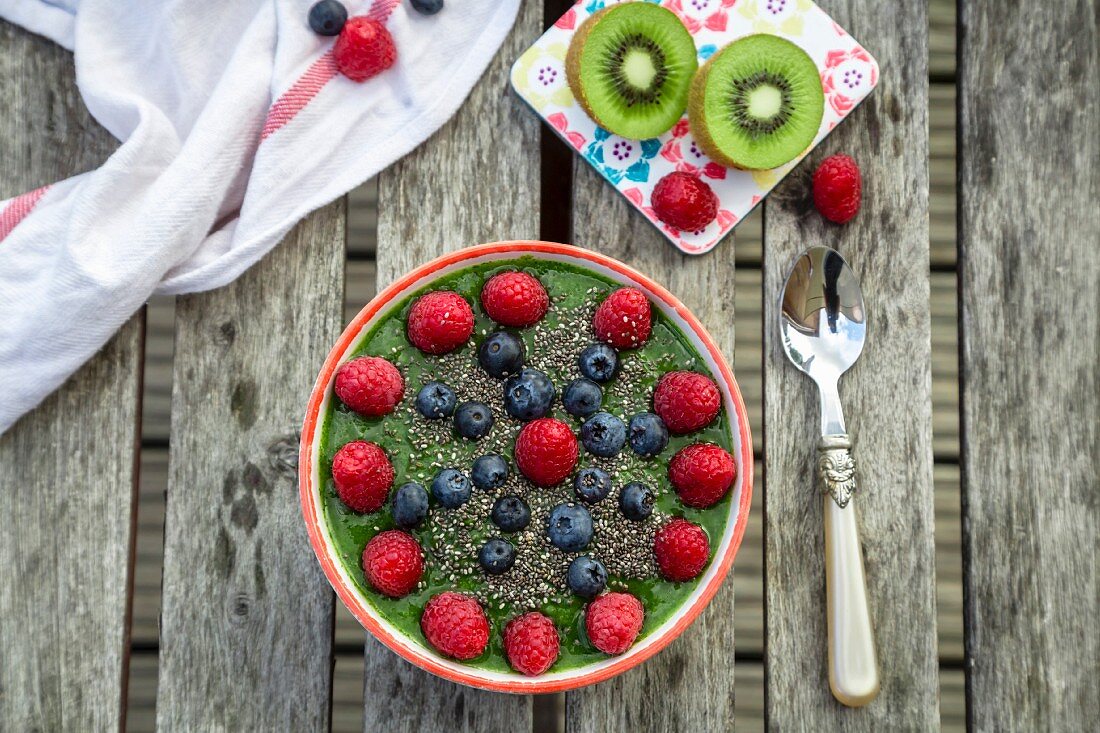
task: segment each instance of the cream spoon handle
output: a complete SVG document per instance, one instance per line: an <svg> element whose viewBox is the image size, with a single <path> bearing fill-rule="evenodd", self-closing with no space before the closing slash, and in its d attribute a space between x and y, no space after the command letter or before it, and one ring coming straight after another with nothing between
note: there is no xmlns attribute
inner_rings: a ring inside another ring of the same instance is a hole
<svg viewBox="0 0 1100 733"><path fill-rule="evenodd" d="M878 695L879 677L867 597L867 590L854 506L850 501L842 508L829 493L824 495L828 643L828 667L830 688L836 699L846 706L859 707L868 704Z"/></svg>

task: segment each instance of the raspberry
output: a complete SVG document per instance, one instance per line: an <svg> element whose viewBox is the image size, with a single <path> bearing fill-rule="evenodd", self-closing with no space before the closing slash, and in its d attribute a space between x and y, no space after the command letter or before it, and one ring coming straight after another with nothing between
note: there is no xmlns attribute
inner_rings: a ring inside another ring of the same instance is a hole
<svg viewBox="0 0 1100 733"><path fill-rule="evenodd" d="M695 232L703 229L716 218L718 207L718 198L709 185L696 176L678 171L666 175L660 179L654 188L651 197L652 205L656 214L661 221L681 231Z"/></svg>
<svg viewBox="0 0 1100 733"><path fill-rule="evenodd" d="M721 396L715 383L707 376L693 372L675 371L666 374L661 378L654 392L654 410L664 421L670 432L680 435L695 431L708 425L718 413L721 402Z"/></svg>
<svg viewBox="0 0 1100 733"><path fill-rule="evenodd" d="M333 57L340 72L353 81L363 82L393 66L397 57L396 47L390 33L382 23L365 17L355 17L345 23L333 47Z"/></svg>
<svg viewBox="0 0 1100 733"><path fill-rule="evenodd" d="M576 464L579 452L577 440L569 426L562 421L552 418L541 418L528 423L522 428L516 440L514 454L516 463L520 471L535 484L541 486L554 486L569 476Z"/></svg>
<svg viewBox="0 0 1100 733"><path fill-rule="evenodd" d="M416 587L420 580L424 569L422 553L419 544L410 534L397 530L386 530L375 536L367 543L362 555L362 565L366 578L373 587L383 594L392 598L399 598L406 595Z"/></svg>
<svg viewBox="0 0 1100 733"><path fill-rule="evenodd" d="M610 294L596 310L593 321L593 327L598 338L618 349L629 349L643 346L649 337L651 329L651 309L649 301L641 291L634 288L620 288Z"/></svg>
<svg viewBox="0 0 1100 733"><path fill-rule="evenodd" d="M852 219L859 210L861 199L861 175L857 164L851 157L838 153L823 160L813 175L813 198L815 207L824 218L835 223L845 223Z"/></svg>
<svg viewBox="0 0 1100 733"><path fill-rule="evenodd" d="M654 552L658 567L663 577L674 582L681 582L693 579L700 573L707 562L710 550L707 536L700 526L683 519L676 518L658 530L654 538Z"/></svg>
<svg viewBox="0 0 1100 733"><path fill-rule="evenodd" d="M711 507L726 495L736 475L736 467L732 456L722 448L716 445L707 443L697 443L685 447L675 454L669 464L668 473L671 484L687 507L706 508Z"/></svg>
<svg viewBox="0 0 1100 733"><path fill-rule="evenodd" d="M588 638L596 648L608 654L616 655L625 652L635 641L642 627L644 619L644 610L641 602L632 594L620 592L611 592L599 597L588 605L585 615L585 627Z"/></svg>
<svg viewBox="0 0 1100 733"><path fill-rule="evenodd" d="M335 392L342 402L355 412L368 417L376 417L391 413L404 396L404 381L401 374L393 364L382 358L369 356L354 359L342 365L337 372L335 380Z"/></svg>
<svg viewBox="0 0 1100 733"><path fill-rule="evenodd" d="M504 651L512 668L525 675L532 676L541 674L551 667L558 657L559 651L559 637L553 622L546 616L537 612L531 612L513 619L506 627L504 633Z"/></svg>
<svg viewBox="0 0 1100 733"><path fill-rule="evenodd" d="M488 644L490 632L488 619L478 602L472 597L464 594L448 591L432 597L425 606L420 623L422 631L430 644L444 655L460 660L470 660L482 654Z"/></svg>
<svg viewBox="0 0 1100 733"><path fill-rule="evenodd" d="M521 272L504 272L493 276L484 285L481 295L481 303L487 314L496 322L506 326L517 327L527 327L539 321L547 312L549 305L549 296L539 280L528 274Z"/></svg>
<svg viewBox="0 0 1100 733"><path fill-rule="evenodd" d="M452 291L434 291L421 296L410 309L407 326L409 340L423 352L437 355L451 352L466 342L473 332L474 318L470 305L459 295Z"/></svg>
<svg viewBox="0 0 1100 733"><path fill-rule="evenodd" d="M347 443L337 451L332 463L332 476L338 496L352 510L361 513L374 512L384 504L394 479L394 469L383 449L372 443L360 440Z"/></svg>

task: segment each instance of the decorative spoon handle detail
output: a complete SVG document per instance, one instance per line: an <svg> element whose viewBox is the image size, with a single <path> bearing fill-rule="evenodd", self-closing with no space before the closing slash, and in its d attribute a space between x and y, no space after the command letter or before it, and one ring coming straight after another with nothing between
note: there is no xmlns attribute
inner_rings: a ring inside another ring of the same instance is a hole
<svg viewBox="0 0 1100 733"><path fill-rule="evenodd" d="M846 434L824 435L818 445L818 456L817 467L818 477L824 491L829 494L840 508L846 507L855 489L855 464L850 452L851 442Z"/></svg>
<svg viewBox="0 0 1100 733"><path fill-rule="evenodd" d="M854 462L850 453L851 443L846 434L823 436L818 447L818 476L826 495L824 499L827 603L829 684L833 694L841 704L853 707L865 706L877 696L879 689L879 677L869 611L863 561L854 506L849 502L856 488Z"/></svg>

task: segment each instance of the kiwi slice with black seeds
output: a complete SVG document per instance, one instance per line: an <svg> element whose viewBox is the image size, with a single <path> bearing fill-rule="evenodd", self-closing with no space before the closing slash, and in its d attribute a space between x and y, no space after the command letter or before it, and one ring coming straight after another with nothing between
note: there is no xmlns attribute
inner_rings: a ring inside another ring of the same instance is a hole
<svg viewBox="0 0 1100 733"><path fill-rule="evenodd" d="M671 128L682 116L686 107L692 77L697 69L697 57L693 39L676 15L665 8L649 2L625 2L605 8L589 17L575 33L566 58L567 80L578 102L600 127L625 138L642 139L655 137Z"/></svg>
<svg viewBox="0 0 1100 733"><path fill-rule="evenodd" d="M769 34L757 34L741 38L725 47L704 64L693 81L688 108L691 132L706 154L715 161L730 167L758 170L775 168L797 157L811 145L819 130L824 108L824 96L817 66L804 50L788 40Z"/></svg>

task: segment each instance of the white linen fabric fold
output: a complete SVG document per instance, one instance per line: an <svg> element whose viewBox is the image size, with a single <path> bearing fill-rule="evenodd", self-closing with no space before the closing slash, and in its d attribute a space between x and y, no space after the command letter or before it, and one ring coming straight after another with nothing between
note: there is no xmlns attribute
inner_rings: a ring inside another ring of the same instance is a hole
<svg viewBox="0 0 1100 733"><path fill-rule="evenodd" d="M313 0L0 0L0 16L74 50L78 87L92 115L123 144L102 167L0 203L0 434L37 404L93 355L153 292L173 294L211 289L230 282L267 252L305 215L337 198L412 150L454 114L501 44L515 18L520 0L469 2L452 0L436 16L422 16L400 0L345 0L349 15L383 18L397 45L397 65L362 84L339 75L330 52L334 39L313 34L306 19Z"/></svg>

